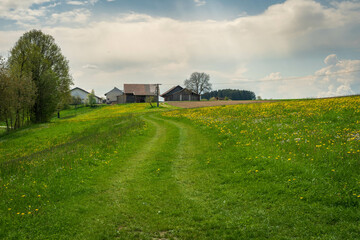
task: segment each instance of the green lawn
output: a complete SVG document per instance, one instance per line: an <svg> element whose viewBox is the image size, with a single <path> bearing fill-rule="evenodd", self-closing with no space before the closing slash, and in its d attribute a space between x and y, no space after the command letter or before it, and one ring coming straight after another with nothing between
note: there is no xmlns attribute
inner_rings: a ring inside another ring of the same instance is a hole
<svg viewBox="0 0 360 240"><path fill-rule="evenodd" d="M150 108L145 104L135 104L73 109L62 112L61 119L54 119L51 123L35 125L0 137L0 215L0 238L9 239L357 239L360 235L359 223L360 181L360 126L359 97L341 99L296 101L193 109L176 109L165 105L161 109Z"/></svg>

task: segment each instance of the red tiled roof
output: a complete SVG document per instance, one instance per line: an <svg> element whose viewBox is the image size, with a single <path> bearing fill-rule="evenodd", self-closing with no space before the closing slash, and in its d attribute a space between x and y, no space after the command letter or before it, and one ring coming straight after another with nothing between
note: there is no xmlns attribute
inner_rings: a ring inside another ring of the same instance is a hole
<svg viewBox="0 0 360 240"><path fill-rule="evenodd" d="M124 93L126 94L143 95L143 96L147 95L156 95L156 84L124 84Z"/></svg>

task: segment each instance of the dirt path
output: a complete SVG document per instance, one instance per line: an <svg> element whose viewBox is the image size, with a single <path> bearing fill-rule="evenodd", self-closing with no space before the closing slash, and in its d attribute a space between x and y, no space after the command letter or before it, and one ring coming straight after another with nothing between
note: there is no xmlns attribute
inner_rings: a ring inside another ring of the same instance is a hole
<svg viewBox="0 0 360 240"><path fill-rule="evenodd" d="M247 104L260 103L275 102L273 101L254 100L252 101L243 100L239 101L188 101L190 102L182 101L172 101L166 102L167 104L178 107L185 108L193 108L206 107L219 106L226 105L230 105Z"/></svg>

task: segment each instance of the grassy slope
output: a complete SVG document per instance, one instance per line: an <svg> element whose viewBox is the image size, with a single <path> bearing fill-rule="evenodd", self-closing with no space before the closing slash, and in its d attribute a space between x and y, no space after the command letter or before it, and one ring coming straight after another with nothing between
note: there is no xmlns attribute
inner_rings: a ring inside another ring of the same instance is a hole
<svg viewBox="0 0 360 240"><path fill-rule="evenodd" d="M360 111L358 107L360 103L360 97L306 101L296 101L257 105L220 107L170 112L163 115L183 119L188 119L218 140L218 146L223 151L212 162L211 172L218 177L210 178L207 184L219 189L218 198L222 197L227 204L230 225L238 223L239 235L249 234L243 237L271 238L278 239L298 238L349 239L360 237L360 231L358 227L360 194L360 161L360 136Z"/></svg>
<svg viewBox="0 0 360 240"><path fill-rule="evenodd" d="M356 238L360 233L358 228L360 191L359 168L359 126L358 97L349 102L313 101L241 106L234 106L174 111L160 115L139 105L115 106L96 110L49 124L37 126L0 138L0 148L3 165L1 169L1 237L7 238L98 239L150 239L154 238L213 239L257 238L284 239L294 238L347 239ZM127 111L137 113L128 117ZM18 154L14 149L20 148L22 153Z"/></svg>

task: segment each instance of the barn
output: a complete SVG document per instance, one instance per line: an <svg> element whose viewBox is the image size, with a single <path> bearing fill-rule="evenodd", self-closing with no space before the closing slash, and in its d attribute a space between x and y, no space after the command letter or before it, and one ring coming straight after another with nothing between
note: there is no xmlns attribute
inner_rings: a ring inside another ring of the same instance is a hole
<svg viewBox="0 0 360 240"><path fill-rule="evenodd" d="M189 89L185 88L182 87L178 85L170 89L161 95L161 97L163 97L165 101L200 101L200 94L198 94Z"/></svg>
<svg viewBox="0 0 360 240"><path fill-rule="evenodd" d="M140 103L145 102L147 97L154 97L154 100L156 100L157 94L157 85L155 84L124 84L124 95L120 96L117 97L117 102L120 103Z"/></svg>

